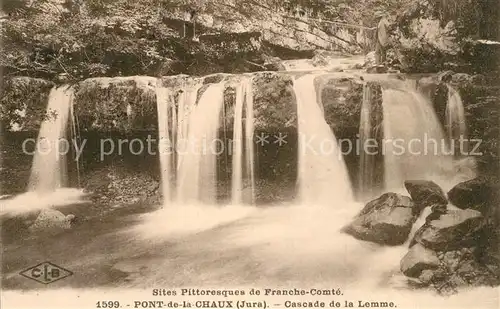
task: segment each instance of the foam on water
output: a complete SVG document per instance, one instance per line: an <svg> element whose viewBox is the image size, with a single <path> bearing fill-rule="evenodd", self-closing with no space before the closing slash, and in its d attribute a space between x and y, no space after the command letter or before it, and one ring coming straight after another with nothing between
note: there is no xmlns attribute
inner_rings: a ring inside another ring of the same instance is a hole
<svg viewBox="0 0 500 309"><path fill-rule="evenodd" d="M256 210L254 207L246 206L231 206L189 204L171 205L153 213L141 216L142 223L132 230L137 233L143 238L167 238L184 236L209 230L221 225L236 221L247 216Z"/></svg>
<svg viewBox="0 0 500 309"><path fill-rule="evenodd" d="M294 89L297 105L298 131L299 144L298 149L298 192L301 203L325 205L336 201L340 203L352 201L353 197L352 188L345 163L334 134L324 118L321 106L317 96L314 84L316 75L306 75L294 81Z"/></svg>
<svg viewBox="0 0 500 309"><path fill-rule="evenodd" d="M42 192L33 191L18 195L10 199L0 201L0 214L5 214L16 215L49 208L73 205L88 202L84 199L85 195L82 190L71 188L62 188L49 192Z"/></svg>
<svg viewBox="0 0 500 309"><path fill-rule="evenodd" d="M175 246L167 250L176 257L165 260L155 259L153 267L131 286L157 284L169 286L178 282L195 283L196 287L222 287L301 288L342 288L344 296L334 298L335 300L370 301L394 301L399 308L438 308L443 305L452 308L466 308L471 305L470 297L483 297L475 302L474 308L496 308L498 297L494 289L486 288L462 291L459 295L448 297L439 296L429 290L412 290L399 270L400 259L408 252L408 246L386 247L357 240L339 231L364 205L352 202L336 208L317 205L276 206L267 208L229 206L225 208L193 207L187 212L166 212L162 225L172 229L168 233L157 231L155 243L174 242ZM415 227L413 233L423 222L424 214ZM295 300L309 299L306 295ZM323 298L314 296L314 300ZM203 271L187 271L196 269ZM147 260L145 264L152 265ZM273 298L277 303L279 298Z"/></svg>

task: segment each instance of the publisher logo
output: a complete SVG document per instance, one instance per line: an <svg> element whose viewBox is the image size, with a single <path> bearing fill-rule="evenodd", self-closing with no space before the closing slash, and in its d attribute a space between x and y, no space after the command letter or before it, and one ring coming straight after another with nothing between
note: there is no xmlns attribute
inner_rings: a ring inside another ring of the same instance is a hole
<svg viewBox="0 0 500 309"><path fill-rule="evenodd" d="M49 262L45 262L29 268L19 274L29 279L31 279L43 284L49 284L59 280L63 279L72 275L73 273L70 271L54 264Z"/></svg>

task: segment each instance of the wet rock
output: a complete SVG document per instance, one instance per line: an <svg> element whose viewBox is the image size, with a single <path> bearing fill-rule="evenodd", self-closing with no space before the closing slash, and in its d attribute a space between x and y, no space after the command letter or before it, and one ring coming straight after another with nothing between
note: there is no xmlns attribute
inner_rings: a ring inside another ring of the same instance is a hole
<svg viewBox="0 0 500 309"><path fill-rule="evenodd" d="M492 286L500 283L499 278L486 267L477 257L477 253L475 248L463 248L458 250L446 252L441 260L441 263L443 270L448 276L439 279L439 284L444 282L453 289L457 289L469 286Z"/></svg>
<svg viewBox="0 0 500 309"><path fill-rule="evenodd" d="M435 277L435 273L433 270L429 269L424 269L426 270L423 270L418 278L419 281L424 285L429 285Z"/></svg>
<svg viewBox="0 0 500 309"><path fill-rule="evenodd" d="M351 224L343 228L344 232L358 239L385 245L401 245L407 240L413 224L417 218L414 213L413 209L414 205L409 197L404 196L393 193L388 193L383 195L379 198L367 204L361 212L356 216Z"/></svg>
<svg viewBox="0 0 500 309"><path fill-rule="evenodd" d="M435 251L426 248L419 244L415 244L410 250L401 261L400 267L402 272L408 277L417 278L421 276L423 271L429 270L436 269L440 266L440 261ZM432 277L428 272L423 276L428 277Z"/></svg>
<svg viewBox="0 0 500 309"><path fill-rule="evenodd" d="M468 209L469 210L463 210L449 211L445 214L440 216L438 220L429 221L420 228L416 233L414 238L411 243L411 246L419 243L428 248L435 250L445 251L448 249L463 246L469 246L473 245L478 233L484 226L484 218L480 212Z"/></svg>
<svg viewBox="0 0 500 309"><path fill-rule="evenodd" d="M377 52L373 51L369 53L365 56L364 68L365 67L372 67L376 65L376 53Z"/></svg>
<svg viewBox="0 0 500 309"><path fill-rule="evenodd" d="M388 68L386 66L380 65L376 65L367 68L366 72L372 74L383 74L388 72Z"/></svg>
<svg viewBox="0 0 500 309"><path fill-rule="evenodd" d="M409 180L405 182L405 186L416 206L415 209L420 214L422 210L429 206L436 205L447 205L448 203L447 199L442 189L435 183L431 181L417 180Z"/></svg>
<svg viewBox="0 0 500 309"><path fill-rule="evenodd" d="M0 100L0 105L2 108L0 115L0 120L7 130L16 131L38 131L40 125L44 118L51 116L46 113L46 107L49 94L54 85L52 82L43 79L26 77L15 77L11 78L5 78L0 90L2 93Z"/></svg>
<svg viewBox="0 0 500 309"><path fill-rule="evenodd" d="M449 295L456 294L459 290L470 287L493 286L500 284L500 277L489 269L478 257L477 248L463 248L454 250L435 252L420 245L421 244L415 244L401 262L401 268L405 275L414 280L418 277L418 282L425 286L431 285L437 292L443 295Z"/></svg>
<svg viewBox="0 0 500 309"><path fill-rule="evenodd" d="M284 71L287 69L286 68L282 61L279 57L269 57L265 60L264 65L265 69L266 69L270 71Z"/></svg>
<svg viewBox="0 0 500 309"><path fill-rule="evenodd" d="M353 78L337 78L319 78L317 79L326 121L335 133L336 137L340 140L356 140L356 135L359 134L359 121L361 113L361 109L363 98L363 81ZM369 82L365 85L370 88L374 98L374 110L373 114L378 116L378 101L380 88L379 84ZM346 142L339 146L348 146Z"/></svg>
<svg viewBox="0 0 500 309"><path fill-rule="evenodd" d="M65 215L61 212L56 210L50 209L43 209L40 213L34 223L28 228L31 233L44 232L58 232L70 229L75 216L70 214L71 215Z"/></svg>
<svg viewBox="0 0 500 309"><path fill-rule="evenodd" d="M274 134L284 128L289 127L296 127L296 109L293 91L293 83L290 76L269 72L263 72L261 73L256 73L253 78L254 96L254 108L255 130ZM230 122L228 125L232 125Z"/></svg>
<svg viewBox="0 0 500 309"><path fill-rule="evenodd" d="M80 127L86 130L111 131L156 130L157 126L156 96L155 91L158 81L156 78L145 76L134 76L130 77L96 78L87 79L75 86L75 113L79 120Z"/></svg>
<svg viewBox="0 0 500 309"><path fill-rule="evenodd" d="M431 209L431 214L429 214L426 218L426 222L437 220L443 215L447 213L447 205L437 204L438 205L433 205Z"/></svg>
<svg viewBox="0 0 500 309"><path fill-rule="evenodd" d="M326 66L329 64L328 54L325 50L314 51L314 57L312 58L312 62L315 67L319 67Z"/></svg>
<svg viewBox="0 0 500 309"><path fill-rule="evenodd" d="M159 202L161 194L160 183L152 177L147 172L143 173L123 166L117 166L97 170L83 180L83 182L87 192L91 193L92 199L98 202L103 202L107 204L127 206L145 202L148 204L155 204Z"/></svg>
<svg viewBox="0 0 500 309"><path fill-rule="evenodd" d="M472 180L460 183L448 192L448 197L453 205L462 209L471 208L481 210L483 205L495 202L500 186L492 181L492 180L485 177L479 177Z"/></svg>
<svg viewBox="0 0 500 309"><path fill-rule="evenodd" d="M438 79L441 83L442 82L446 83L451 81L453 77L454 73L453 71L448 70L446 71L445 71L438 73Z"/></svg>

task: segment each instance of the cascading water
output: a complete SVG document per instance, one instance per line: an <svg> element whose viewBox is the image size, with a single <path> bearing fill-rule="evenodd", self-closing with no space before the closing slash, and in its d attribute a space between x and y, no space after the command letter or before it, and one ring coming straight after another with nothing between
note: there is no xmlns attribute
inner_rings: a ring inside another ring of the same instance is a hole
<svg viewBox="0 0 500 309"><path fill-rule="evenodd" d="M254 118L254 101L252 87L252 79L246 84L247 90L246 89L245 122L245 139L246 145L245 149L246 159L246 168L248 176L250 183L250 191L249 202L254 205L255 199L255 168L254 164L255 160L254 145L254 133L255 129Z"/></svg>
<svg viewBox="0 0 500 309"><path fill-rule="evenodd" d="M360 152L360 164L358 184L361 197L371 197L373 188L374 188L375 156L367 153L363 148ZM368 141L374 138L372 119L372 93L370 87L365 84L363 88L363 98L360 119L360 145L366 145Z"/></svg>
<svg viewBox="0 0 500 309"><path fill-rule="evenodd" d="M158 150L159 154L162 184L162 190L164 204L171 199L171 184L170 179L172 164L172 144L169 125L169 108L171 111L172 94L170 89L158 87L156 90L157 107L159 138L159 145Z"/></svg>
<svg viewBox="0 0 500 309"><path fill-rule="evenodd" d="M243 203L246 197L248 204L253 204L254 194L254 159L253 136L254 131L253 116L253 95L251 87L252 83L252 79L245 79L239 85L236 90L236 98L234 122L233 133L232 173L232 204L236 205ZM246 182L250 190L249 196L243 196L244 188L243 187ZM243 115L245 111L245 126L243 126ZM245 164L242 163L244 159Z"/></svg>
<svg viewBox="0 0 500 309"><path fill-rule="evenodd" d="M298 130L299 140L299 164L298 168L299 196L301 204L330 205L338 201L343 202L353 201L352 190L345 163L332 130L326 122L318 101L314 85L315 75L307 75L294 81L294 88L297 104Z"/></svg>
<svg viewBox="0 0 500 309"><path fill-rule="evenodd" d="M29 186L29 191L47 192L51 192L66 185L67 183L66 158L59 146L61 145L60 140L66 138L66 132L70 110L73 98L73 91L65 87L61 87L52 89L49 95L47 110L47 118L42 122L37 142L37 147L33 161Z"/></svg>
<svg viewBox="0 0 500 309"><path fill-rule="evenodd" d="M58 88L53 88L49 95L46 113L46 118L41 125L36 144L29 183L27 192L7 201L0 206L0 214L5 213L15 214L29 212L42 209L60 206L66 206L85 202L82 198L84 194L81 190L69 188L65 188L68 182L67 163L66 157L70 150L70 146L75 146L76 140L68 140L66 135L73 102L73 89L68 87L63 86ZM77 130L76 125L72 123L73 131Z"/></svg>
<svg viewBox="0 0 500 309"><path fill-rule="evenodd" d="M468 152L468 146L465 142L460 145L460 140L467 141L467 130L464 107L462 99L458 91L452 87L453 86L448 85L448 100L446 110L446 124L448 139L450 143L452 149L457 150L457 148L466 153Z"/></svg>
<svg viewBox="0 0 500 309"><path fill-rule="evenodd" d="M232 204L238 204L242 203L243 179L242 161L243 159L243 109L245 97L245 88L243 83L240 83L236 90L236 96L235 109L233 133L232 173Z"/></svg>
<svg viewBox="0 0 500 309"><path fill-rule="evenodd" d="M183 143L187 140L189 124L189 118L192 111L196 108L196 104L198 99L198 92L201 87L198 83L193 86L186 86L179 95L177 109L172 108L172 124L173 136L175 139L175 143L176 149L184 147ZM183 157L178 156L176 162L177 170L180 167Z"/></svg>
<svg viewBox="0 0 500 309"><path fill-rule="evenodd" d="M189 124L187 130L187 139L177 141L177 154L179 158L177 190L177 201L180 203L193 203L206 202L210 204L214 203L216 199L216 158L218 150L217 138L223 101L224 83L210 85L201 96L197 105L193 109L188 118ZM183 126L184 121L179 125Z"/></svg>
<svg viewBox="0 0 500 309"><path fill-rule="evenodd" d="M206 230L227 222L231 222L245 216L254 209L247 207L241 207L236 204L225 207L216 207L217 196L217 156L221 151L220 146L224 146L218 138L221 121L221 113L223 109L225 82L209 85L197 101L199 86L187 87L180 93L177 104L178 108L166 108L165 101L169 102L173 107L174 97L170 91L165 89L157 90L157 98L160 127L159 131L160 135L175 137L175 153L169 157L163 157L162 166L172 162L177 162L171 166L177 166L168 171L162 167L162 180L163 186L170 186L170 182L173 177L167 173L176 174L176 195L172 200L173 207L165 207L160 211L144 216L147 223L138 227L139 231L145 231L148 236L157 235L173 234ZM240 142L235 145L233 150L238 154L234 160L233 181L237 188L242 188L243 179L243 139L242 112L245 105L247 116L244 130L246 143L253 138L253 106L250 82L243 82L238 89L238 99L235 118L235 135ZM253 183L253 161L253 145L245 148L246 164L252 167L246 171ZM242 202L241 190L237 190L233 196L232 200L238 203ZM165 127L170 117L172 121L172 128Z"/></svg>
<svg viewBox="0 0 500 309"><path fill-rule="evenodd" d="M382 89L383 103L383 122L384 138L382 151L384 155L385 173L385 190L396 190L403 189L404 180L417 179L433 180L439 183L446 182L448 177L452 174L453 160L440 123L429 101L411 87L407 87L403 89Z"/></svg>

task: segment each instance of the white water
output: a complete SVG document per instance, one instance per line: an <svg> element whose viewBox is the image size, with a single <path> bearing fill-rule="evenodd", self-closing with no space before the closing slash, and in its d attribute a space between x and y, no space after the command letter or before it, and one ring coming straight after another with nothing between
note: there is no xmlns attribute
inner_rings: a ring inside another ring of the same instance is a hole
<svg viewBox="0 0 500 309"><path fill-rule="evenodd" d="M458 91L453 88L452 86L448 85L448 100L446 110L446 124L448 139L453 148L457 150L457 146L459 148L460 139L467 140L467 130L464 107L462 99ZM461 150L465 153L464 154L468 152L468 145L464 143Z"/></svg>
<svg viewBox="0 0 500 309"><path fill-rule="evenodd" d="M326 62L319 65L310 59L285 60L281 62L283 65L286 71L316 71L320 70L331 71L339 71L356 70L352 69L357 65L362 65L365 61L364 56L354 56L349 58L341 57L325 57Z"/></svg>
<svg viewBox="0 0 500 309"><path fill-rule="evenodd" d="M253 118L253 95L251 87L252 83L252 79L245 79L239 85L236 90L236 97L234 123L233 129L232 176L232 205L238 205L244 202L251 204L253 203L254 187L254 176L253 163L254 159L253 148L253 133L254 129ZM250 196L244 196L244 183L250 188ZM243 112L245 108L245 126L243 126Z"/></svg>
<svg viewBox="0 0 500 309"><path fill-rule="evenodd" d="M59 149L59 141L66 138L66 133L71 105L73 100L73 90L65 87L61 87L52 89L49 95L47 110L48 118L42 122L38 136L37 145L33 161L29 186L29 191L52 192L59 188L64 187L67 181L66 164L66 156L62 154L64 149Z"/></svg>
<svg viewBox="0 0 500 309"><path fill-rule="evenodd" d="M172 163L172 145L169 124L169 110L171 110L172 94L170 89L158 87L156 90L157 108L158 119L159 141L158 153L159 153L162 184L162 195L164 203L169 202L171 198L171 184L170 180Z"/></svg>
<svg viewBox="0 0 500 309"><path fill-rule="evenodd" d="M68 152L61 140L66 139L72 147L74 140L67 140L67 135L68 123L73 101L73 89L66 87L52 88L49 96L46 113L48 117L42 122L38 137L31 170L31 174L28 188L28 192L14 197L10 199L2 200L0 204L0 214L7 214L16 215L35 211L48 208L66 206L79 203L84 203L82 190L71 188L63 188L67 183L67 178L66 157Z"/></svg>
<svg viewBox="0 0 500 309"><path fill-rule="evenodd" d="M435 181L439 184L447 183L453 175L453 159L441 125L430 103L427 99L412 88L408 87L403 89L383 89L383 115L384 137L385 187L385 191L404 189L404 181L418 179Z"/></svg>
<svg viewBox="0 0 500 309"><path fill-rule="evenodd" d="M243 156L243 108L246 97L245 92L246 88L244 83L240 83L236 90L236 96L234 120L233 131L233 142L232 165L232 204L241 204L243 201L243 168L242 164Z"/></svg>
<svg viewBox="0 0 500 309"><path fill-rule="evenodd" d="M250 196L247 197L250 204L253 205L255 201L255 169L254 136L255 127L254 120L254 101L252 87L252 80L249 80L246 84L245 117L245 152L247 177L250 183Z"/></svg>
<svg viewBox="0 0 500 309"><path fill-rule="evenodd" d="M214 189L214 157L201 154L193 156L181 155L179 162L180 181L177 189L185 193L180 200L184 207L165 208L162 217L157 213L148 215L154 224L141 231L150 236L161 236L161 241L151 243L152 248L167 247L159 259L132 260L133 269L140 269L141 276L130 285L150 288L154 286L167 287L185 285L196 287L249 286L276 288L280 286L332 288L341 288L345 294L339 299L395 301L399 308L431 307L436 308L497 308L499 294L493 289L481 289L448 298L439 297L430 292L408 290L398 269L400 260L407 251L407 247L386 248L356 240L339 232L340 228L351 220L363 205L352 203L352 194L345 166L336 147L335 137L324 120L314 89L314 76L309 75L295 81L299 122L299 135L302 134L299 157L300 206L259 209L255 207L219 207L207 205L199 206L199 201L213 198L212 194L204 195L200 189L203 185ZM187 118L180 111L176 127L181 137L193 142L198 137L213 137L218 124L223 86L211 85L200 99L199 104L187 104L193 111ZM403 110L403 115L425 117L425 112L417 113L404 103L394 106L402 98L412 102L422 103L412 93L404 95L387 91L383 94L391 100L387 113ZM406 132L408 122L398 118L398 127L388 126L389 136L413 136L416 132ZM141 238L136 246L132 238L129 245L119 250L128 253L129 258L147 243ZM253 129L244 131L246 140L251 140ZM165 237L175 244L173 248L165 245ZM253 127L250 123L251 112L246 119L246 127ZM164 118L168 120L168 112L158 110ZM81 300L87 291L78 291ZM144 291L133 299L143 299ZM167 131L169 127L160 129L160 134ZM64 300L56 297L59 305ZM312 204L325 207L308 207ZM123 296L116 299L124 300Z"/></svg>
<svg viewBox="0 0 500 309"><path fill-rule="evenodd" d="M374 187L375 156L369 154L362 148L360 152L360 169L358 174L359 176L358 180L359 190L361 197L372 197L372 191ZM373 131L374 130L372 122L372 99L371 90L369 86L365 84L363 88L363 98L360 119L360 145L366 145L368 141L375 138Z"/></svg>
<svg viewBox="0 0 500 309"><path fill-rule="evenodd" d="M157 248L167 240L174 245L165 250L166 258L147 258L140 260L134 259L130 262L133 267L141 269L141 275L127 286L134 287L160 286L164 287L195 286L200 288L239 287L274 288L341 288L345 295L325 298L328 304L333 299L340 301L350 300L383 301L394 301L398 308L498 308L498 295L496 289L484 288L463 292L451 297L443 297L426 290L416 291L409 288L406 279L399 271L400 260L408 251L408 246L386 247L357 240L339 231L364 206L356 203L346 203L339 207L310 207L304 204L292 206L276 206L267 208L245 207L227 207L224 211L209 207L204 210L194 208L186 210L187 217L180 212L176 214L171 226L164 227L168 233L161 229L141 230L152 240L151 248ZM322 297L294 296L293 300L316 300ZM266 301L279 303L289 298L268 297ZM471 303L470 297L479 297ZM165 223L157 220L157 226ZM144 252L150 252L149 248L143 248ZM139 237L139 243L145 242Z"/></svg>
<svg viewBox="0 0 500 309"><path fill-rule="evenodd" d="M210 204L215 203L217 186L216 179L216 157L220 146L217 142L217 135L220 123L220 115L223 103L223 99L224 83L210 85L200 98L198 103L189 116L188 121L187 139L177 140L177 151L179 159L177 191L177 203L195 203L204 202Z"/></svg>
<svg viewBox="0 0 500 309"><path fill-rule="evenodd" d="M307 75L294 81L294 88L297 104L299 147L298 177L300 202L306 205L330 205L334 207L344 207L341 203L353 201L352 190L346 167L333 132L325 120L321 109L319 105L314 85L315 75ZM336 206L337 202L341 204Z"/></svg>
<svg viewBox="0 0 500 309"><path fill-rule="evenodd" d="M182 89L182 93L179 95L178 104L177 110L173 108L172 118L173 128L173 136L175 136L176 149L183 147L182 143L186 141L188 137L188 132L189 122L190 116L192 112L196 107L197 100L198 96L198 92L202 85L197 84L193 86L187 86ZM179 156L177 158L177 170L181 165L183 157Z"/></svg>

